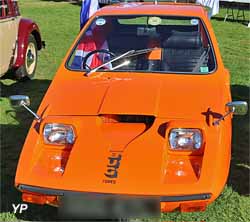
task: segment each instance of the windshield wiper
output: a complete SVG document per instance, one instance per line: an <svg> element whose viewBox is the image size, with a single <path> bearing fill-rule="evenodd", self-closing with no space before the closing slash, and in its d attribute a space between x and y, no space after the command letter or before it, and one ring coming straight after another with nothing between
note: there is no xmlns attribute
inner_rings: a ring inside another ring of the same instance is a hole
<svg viewBox="0 0 250 222"><path fill-rule="evenodd" d="M134 50L130 50L125 53L110 60L105 63L104 63L97 67L92 69L85 73L85 76L88 76L94 72L95 72L101 68L109 64L110 63L111 63L122 58L124 58L124 57L134 53L136 51Z"/></svg>
<svg viewBox="0 0 250 222"><path fill-rule="evenodd" d="M89 76L90 75L94 72L95 72L101 68L113 62L123 58L126 58L143 54L150 52L157 49L160 49L156 47L154 48L150 48L138 50L130 50L106 62L95 68L91 69L84 74L85 76ZM130 63L129 61L125 61L125 62L113 68L110 68L110 70L114 70Z"/></svg>
<svg viewBox="0 0 250 222"><path fill-rule="evenodd" d="M153 47L155 48L149 48L137 50L135 50L133 54L125 56L124 58L135 56L147 53L152 51L155 50L160 49L157 47Z"/></svg>

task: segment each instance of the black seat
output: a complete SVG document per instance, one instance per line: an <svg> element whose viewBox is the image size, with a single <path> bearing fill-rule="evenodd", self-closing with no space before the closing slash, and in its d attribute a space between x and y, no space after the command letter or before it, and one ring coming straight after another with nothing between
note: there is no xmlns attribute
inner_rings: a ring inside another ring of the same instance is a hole
<svg viewBox="0 0 250 222"><path fill-rule="evenodd" d="M205 49L202 45L202 41L199 32L185 32L173 31L171 36L162 44L163 48L162 65L162 70L166 71L183 72L192 72L197 71L197 65L200 61L200 59L204 53Z"/></svg>

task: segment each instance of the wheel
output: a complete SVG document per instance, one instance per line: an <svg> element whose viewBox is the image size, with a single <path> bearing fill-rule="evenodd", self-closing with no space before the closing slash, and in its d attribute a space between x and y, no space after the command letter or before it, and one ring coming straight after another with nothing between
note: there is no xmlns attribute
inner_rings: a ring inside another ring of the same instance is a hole
<svg viewBox="0 0 250 222"><path fill-rule="evenodd" d="M27 49L26 50L24 64L16 70L15 75L18 80L28 79L32 79L34 77L36 68L37 66L37 44L35 39L33 35L30 35L28 41Z"/></svg>
<svg viewBox="0 0 250 222"><path fill-rule="evenodd" d="M82 67L85 69L88 68L86 69L91 69L89 65L87 65L87 62L90 57L91 56L97 53L102 53L107 54L113 57L115 57L115 54L112 52L108 50L104 49L96 49L98 50L94 50L88 53L84 58L82 63Z"/></svg>

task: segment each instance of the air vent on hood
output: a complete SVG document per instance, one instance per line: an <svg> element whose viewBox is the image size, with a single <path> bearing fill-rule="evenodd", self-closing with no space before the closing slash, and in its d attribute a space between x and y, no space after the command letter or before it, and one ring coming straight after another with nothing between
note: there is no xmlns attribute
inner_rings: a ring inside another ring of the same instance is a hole
<svg viewBox="0 0 250 222"><path fill-rule="evenodd" d="M120 115L116 115L104 114L106 115L101 115L101 117L104 123L113 123L117 122L122 123L143 123L147 125L149 128L153 123L155 118L154 116L144 115L126 115L124 114Z"/></svg>
<svg viewBox="0 0 250 222"><path fill-rule="evenodd" d="M118 115L117 118L118 116L118 120L119 122L136 123L143 123L152 125L154 121L155 117L154 116L140 115Z"/></svg>

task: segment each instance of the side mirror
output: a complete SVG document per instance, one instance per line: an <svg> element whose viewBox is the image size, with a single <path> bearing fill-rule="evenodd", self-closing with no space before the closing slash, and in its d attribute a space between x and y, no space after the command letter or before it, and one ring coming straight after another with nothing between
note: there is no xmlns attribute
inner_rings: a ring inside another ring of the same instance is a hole
<svg viewBox="0 0 250 222"><path fill-rule="evenodd" d="M247 114L248 108L248 106L247 102L243 101L233 101L235 102L230 102L226 104L226 106L228 109L227 113L220 117L220 118L213 122L213 125L219 125L220 122L226 118L224 117L226 117L232 113L236 115L243 115Z"/></svg>
<svg viewBox="0 0 250 222"><path fill-rule="evenodd" d="M226 104L226 107L228 107L230 112L232 112L236 115L243 115L247 114L248 109L248 105L247 102L243 101L232 101L234 102L230 102Z"/></svg>
<svg viewBox="0 0 250 222"><path fill-rule="evenodd" d="M24 105L29 106L30 104L30 100L28 96L24 95L13 95L9 97L10 102L13 107L19 107Z"/></svg>
<svg viewBox="0 0 250 222"><path fill-rule="evenodd" d="M41 120L41 117L39 116L28 107L30 104L30 100L28 96L24 95L13 95L9 97L10 102L13 107L21 107L21 106L25 108L28 111L35 117L38 122L42 121Z"/></svg>

